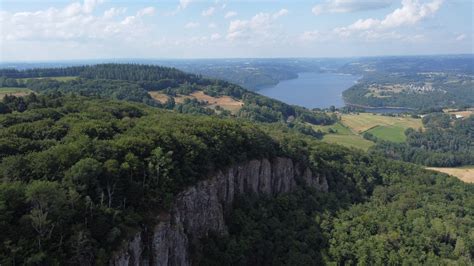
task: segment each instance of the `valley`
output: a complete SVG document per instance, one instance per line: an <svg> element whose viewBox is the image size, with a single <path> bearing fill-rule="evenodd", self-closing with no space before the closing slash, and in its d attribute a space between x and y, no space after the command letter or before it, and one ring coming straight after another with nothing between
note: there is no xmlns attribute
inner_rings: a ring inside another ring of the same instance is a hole
<svg viewBox="0 0 474 266"><path fill-rule="evenodd" d="M428 261L471 262L468 251L474 243L467 237L474 223L467 212L457 211L453 220L453 210L471 210L473 187L468 182L473 169L453 169L460 165L472 165L471 134L473 117L455 117L471 111L454 109L424 114L422 118L415 114L382 114L366 113L350 107L309 109L270 98L228 82L204 77L161 66L126 64L103 64L99 65L17 71L0 70L3 83L16 83L16 87L9 87L0 105L0 207L3 211L0 242L0 262L32 262L83 265L91 260L96 264L126 265L156 261L174 264L220 265L229 261L245 264L283 263L293 265L334 264L349 260L361 260L370 255L373 261L388 261L386 257L415 264L428 262L424 257L442 247L447 252L434 255ZM456 233L455 241L444 242L437 237L441 225ZM397 241L374 253L369 251L384 243L387 236ZM425 170L426 166L458 177L467 183L440 172ZM429 243L415 243L420 233ZM405 254L406 248L414 248L417 253ZM380 228L372 232L364 230L373 226Z"/></svg>
<svg viewBox="0 0 474 266"><path fill-rule="evenodd" d="M0 0L0 266L307 266L463 266L474 265L474 37L473 0L311 0L291 1L165 0L116 1L96 0Z"/></svg>

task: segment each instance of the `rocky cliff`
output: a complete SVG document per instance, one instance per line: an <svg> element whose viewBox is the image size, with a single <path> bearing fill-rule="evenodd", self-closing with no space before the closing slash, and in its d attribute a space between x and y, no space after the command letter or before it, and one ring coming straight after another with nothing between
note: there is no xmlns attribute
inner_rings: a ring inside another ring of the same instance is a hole
<svg viewBox="0 0 474 266"><path fill-rule="evenodd" d="M219 235L227 235L227 230L224 217L226 212L230 209L236 196L243 193L267 194L274 195L292 191L296 186L296 181L299 177L308 185L327 192L328 186L325 177L316 175L308 168L304 168L287 158L276 158L270 161L266 159L260 160L254 160L231 167L224 171L220 171L207 180L201 181L177 195L169 214L159 216L159 222L151 233L147 233L152 237L144 237L145 232L139 233L111 258L110 265L118 266L133 265L190 265L190 258L188 248L191 243L195 243L212 232ZM144 249L148 250L145 255Z"/></svg>

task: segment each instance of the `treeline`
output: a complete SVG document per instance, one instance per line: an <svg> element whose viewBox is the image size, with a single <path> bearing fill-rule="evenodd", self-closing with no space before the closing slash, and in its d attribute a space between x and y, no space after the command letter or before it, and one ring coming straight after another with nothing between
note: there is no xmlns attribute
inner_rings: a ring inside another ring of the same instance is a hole
<svg viewBox="0 0 474 266"><path fill-rule="evenodd" d="M74 67L50 68L39 68L20 70L9 68L0 69L0 77L11 78L17 79L18 78L35 78L54 77L73 76L77 76L91 66L72 66Z"/></svg>
<svg viewBox="0 0 474 266"><path fill-rule="evenodd" d="M444 167L451 167L474 164L474 115L464 119L455 119L450 115L442 113L434 113L424 117L422 121L426 130L422 131L418 131L413 129L407 129L405 133L407 138L405 143L397 143L375 140L377 144L371 148L370 152L392 158L429 166Z"/></svg>

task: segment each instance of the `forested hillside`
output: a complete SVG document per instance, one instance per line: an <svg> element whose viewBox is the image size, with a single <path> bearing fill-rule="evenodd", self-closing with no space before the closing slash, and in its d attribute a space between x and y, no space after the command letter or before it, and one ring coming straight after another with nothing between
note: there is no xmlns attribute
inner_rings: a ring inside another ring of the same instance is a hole
<svg viewBox="0 0 474 266"><path fill-rule="evenodd" d="M188 243L192 261L199 265L237 265L406 264L471 264L474 256L474 186L443 174L427 171L418 166L359 151L323 143L304 127L305 123L331 123L332 117L262 97L226 82L211 80L169 69L132 65L103 65L79 68L78 78L66 81L51 78L35 79L34 71L3 73L22 86L27 86L36 92L23 97L7 96L0 105L0 265L30 264L49 265L106 265L111 257L132 235L155 227L159 216L167 216L178 193L210 177L219 170L255 159L289 158L327 180L329 192L317 191L298 181L296 192L259 198L249 194L236 201L227 218L228 236L211 235L197 243ZM171 95L200 90L215 95L230 95L243 100L245 104L237 115L209 110L196 102L159 104L148 97L146 86L166 79L171 85L162 90ZM435 123L443 123L448 131L451 126L468 129L473 125L445 124L443 118L425 118L425 126ZM53 72L71 75L70 70Z"/></svg>
<svg viewBox="0 0 474 266"><path fill-rule="evenodd" d="M426 130L421 132L413 129L406 130L405 134L407 138L406 143L397 143L378 140L372 136L370 139L375 140L377 144L371 149L371 152L392 158L429 166L444 167L449 167L474 164L474 116L472 115L464 119L457 119L451 115L442 113L433 113L424 117L422 121Z"/></svg>
<svg viewBox="0 0 474 266"><path fill-rule="evenodd" d="M173 68L145 65L123 64L104 64L91 66L45 69L18 70L8 69L0 70L1 81L9 86L15 87L26 87L38 93L49 93L54 92L73 93L85 96L97 96L105 98L142 102L152 106L164 107L186 113L216 114L227 117L234 116L226 111L206 108L206 103L201 101L188 101L178 104L173 99L161 104L153 100L148 91L158 91L171 96L182 95L188 95L197 91L203 91L206 95L217 96L229 96L242 101L244 105L235 116L253 121L273 123L277 122L286 123L291 127L299 128L301 132L305 132L314 136L319 134L304 124L332 124L336 119L321 112L315 112L301 107L289 105L246 90L239 86L224 81L205 78L198 75L188 74ZM58 77L71 76L77 77L71 80L58 80Z"/></svg>

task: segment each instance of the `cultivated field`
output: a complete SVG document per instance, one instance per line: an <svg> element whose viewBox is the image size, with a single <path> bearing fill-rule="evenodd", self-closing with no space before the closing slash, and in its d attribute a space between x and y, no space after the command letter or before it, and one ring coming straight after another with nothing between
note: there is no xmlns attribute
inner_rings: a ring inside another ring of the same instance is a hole
<svg viewBox="0 0 474 266"><path fill-rule="evenodd" d="M474 108L469 108L471 109L460 111L455 110L447 109L443 111L449 114L455 115L459 115L465 118L469 117L469 116L474 114Z"/></svg>
<svg viewBox="0 0 474 266"><path fill-rule="evenodd" d="M163 103L167 102L170 97L167 95L158 91L149 91L148 94L155 100L161 103Z"/></svg>
<svg viewBox="0 0 474 266"><path fill-rule="evenodd" d="M6 95L23 96L24 96L32 92L32 91L26 88L10 87L0 87L0 99L4 99L2 98Z"/></svg>
<svg viewBox="0 0 474 266"><path fill-rule="evenodd" d="M342 123L348 127L352 130L357 133L362 133L368 130L377 126L387 126L405 128L403 129L412 128L417 129L423 126L422 125L421 119L419 119L408 117L395 117L385 116L369 113L362 113L358 114L343 114L341 119Z"/></svg>
<svg viewBox="0 0 474 266"><path fill-rule="evenodd" d="M474 166L465 166L467 167L451 168L444 168L430 167L426 169L428 169L445 173L456 177L465 182L470 183L474 183Z"/></svg>
<svg viewBox="0 0 474 266"><path fill-rule="evenodd" d="M312 125L313 129L322 131L327 134L323 137L323 141L339 144L344 146L358 148L364 150L368 149L375 144L361 136L364 132L368 132L380 139L396 142L404 142L406 138L404 133L407 128L412 128L417 129L423 126L421 120L409 117L395 117L383 116L370 113L361 113L359 114L343 114L341 117L341 122L328 126L324 126Z"/></svg>

